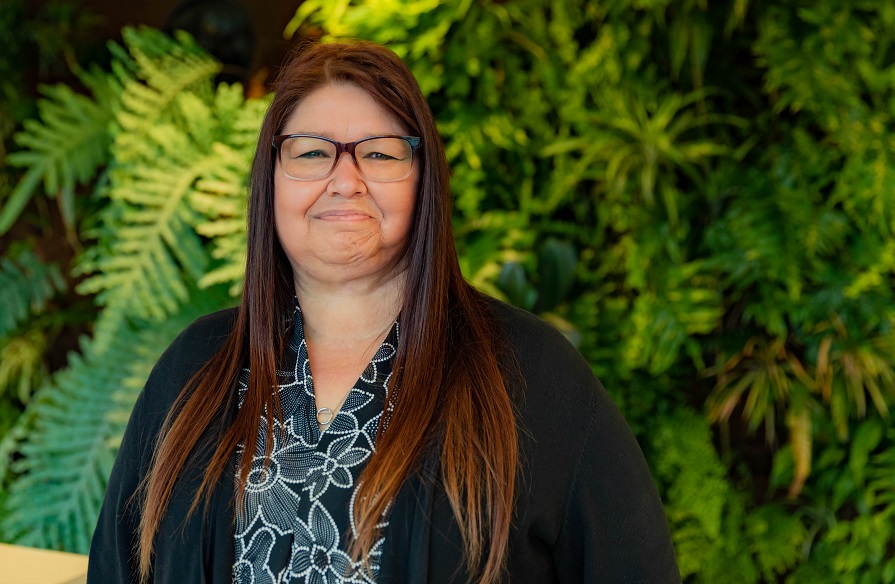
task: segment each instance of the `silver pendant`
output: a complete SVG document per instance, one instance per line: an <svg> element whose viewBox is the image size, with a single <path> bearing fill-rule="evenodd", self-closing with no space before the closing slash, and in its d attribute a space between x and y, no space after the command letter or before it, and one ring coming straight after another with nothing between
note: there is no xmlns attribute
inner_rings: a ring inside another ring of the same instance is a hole
<svg viewBox="0 0 895 584"><path fill-rule="evenodd" d="M332 410L326 407L320 407L316 412L316 418L319 424L324 426L329 424L333 420L334 414Z"/></svg>

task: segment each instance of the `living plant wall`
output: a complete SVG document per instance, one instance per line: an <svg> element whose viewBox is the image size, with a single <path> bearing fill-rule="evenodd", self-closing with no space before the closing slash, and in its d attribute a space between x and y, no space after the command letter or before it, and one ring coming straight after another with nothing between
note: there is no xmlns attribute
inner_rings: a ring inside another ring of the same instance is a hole
<svg viewBox="0 0 895 584"><path fill-rule="evenodd" d="M623 411L641 443L665 504L685 582L873 583L895 581L895 431L890 410L895 404L895 146L894 3L866 1L530 0L305 0L285 34L360 38L387 43L411 65L437 117L453 172L456 234L464 272L475 285L552 321L574 341ZM85 552L127 414L154 361L176 333L198 315L234 303L240 291L247 169L266 99L244 99L241 87L213 84L219 66L185 35L172 40L150 29L127 29L106 69L76 70L86 95L64 86L46 87L37 117L20 128L7 162L22 175L0 209L0 232L29 219L29 208L53 198L84 250L63 272L79 274L78 292L94 299L99 315L64 368L42 383L0 443L0 534L5 541ZM0 267L5 311L0 318L3 351L32 330L56 295L58 275L24 243L8 249Z"/></svg>

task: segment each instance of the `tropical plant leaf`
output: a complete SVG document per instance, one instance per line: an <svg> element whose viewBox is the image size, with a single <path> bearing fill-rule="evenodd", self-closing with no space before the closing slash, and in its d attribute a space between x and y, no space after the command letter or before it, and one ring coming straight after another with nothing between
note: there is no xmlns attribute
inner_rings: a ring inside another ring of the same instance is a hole
<svg viewBox="0 0 895 584"><path fill-rule="evenodd" d="M39 183L43 181L43 190L47 195L58 199L63 219L72 227L75 221L75 187L90 183L99 168L108 161L111 138L109 126L116 114L121 87L114 76L105 76L94 72L80 72L81 81L92 91L90 96L78 94L66 85L44 86L40 89L45 97L38 101L39 120L26 120L24 129L15 135L15 141L22 149L6 156L7 164L28 169L0 211L0 234L7 232L33 195Z"/></svg>
<svg viewBox="0 0 895 584"><path fill-rule="evenodd" d="M245 178L257 138L259 121L266 104L265 100L244 101L240 86L222 86L213 92L210 88L211 77L220 67L187 37L163 40L156 32L142 29L128 31L124 38L136 64L138 79L127 86L117 121L123 130L115 139L116 164L109 174L110 184L106 192L111 201L99 233L99 244L84 255L78 270L92 274L78 287L81 292L98 294L97 301L113 309L120 319L107 319L108 327L97 327L101 343L115 335L114 323L125 317L161 320L177 312L191 285L203 278L203 286L227 280L236 294L241 270L239 247L245 245ZM216 248L210 251L203 235L212 239ZM222 260L209 272L211 258Z"/></svg>
<svg viewBox="0 0 895 584"><path fill-rule="evenodd" d="M655 420L650 429L649 447L655 454L654 476L665 492L666 513L671 526L681 572L685 578L698 573L709 581L723 576L732 565L736 565L736 582L757 583L760 575L751 562L747 540L743 537L744 503L725 478L726 469L719 459L712 445L711 431L706 421L695 413L684 410L677 410Z"/></svg>
<svg viewBox="0 0 895 584"><path fill-rule="evenodd" d="M20 245L14 247L6 257L0 259L0 338L4 337L28 319L30 315L43 310L50 299L67 288L57 265L52 263L43 263L38 259L31 248Z"/></svg>
<svg viewBox="0 0 895 584"><path fill-rule="evenodd" d="M112 195L115 199L115 210L121 213L110 233L114 239L99 243L101 252L81 263L80 270L100 273L85 280L77 289L83 293L98 293L98 301L103 304L121 306L127 313L142 318L162 319L175 312L188 295L187 288L189 279L197 280L204 272L208 257L194 227L198 221L197 214L188 205L189 196L197 179L213 167L215 159L199 154L175 156L174 151L190 152L191 144L185 142L180 134L168 127L172 148L166 159L159 159L152 167L140 166L113 170Z"/></svg>
<svg viewBox="0 0 895 584"><path fill-rule="evenodd" d="M29 546L86 553L127 416L154 363L178 332L197 317L224 306L228 300L219 288L192 294L193 301L184 305L180 312L156 326L119 328L118 338L98 350L87 341L82 341L82 355L72 354L69 358L69 366L39 390L19 422L0 443L0 469L11 474L12 480L0 523L0 536L6 541ZM22 457L10 464L10 459L15 452Z"/></svg>
<svg viewBox="0 0 895 584"><path fill-rule="evenodd" d="M245 265L247 206L248 187L246 183L247 171L253 156L262 117L268 106L268 100L243 100L237 86L228 90L219 90L216 106L216 117L228 123L225 137L227 142L216 142L211 149L216 161L214 167L196 183L195 190L191 196L191 205L204 216L205 220L197 225L196 230L200 235L210 238L212 243L211 257L216 261L199 281L200 286L228 283L232 295L238 295L241 291Z"/></svg>
<svg viewBox="0 0 895 584"><path fill-rule="evenodd" d="M774 505L766 505L759 508L749 515L746 521L751 551L754 553L766 582L775 582L802 559L802 548L808 536L808 531L800 519L792 515L784 508Z"/></svg>
<svg viewBox="0 0 895 584"><path fill-rule="evenodd" d="M11 338L5 339L0 345L0 397L7 393L16 397L20 403L24 404L28 402L33 391L40 383L47 373L44 361L47 348L47 337L39 327L31 327L26 331Z"/></svg>
<svg viewBox="0 0 895 584"><path fill-rule="evenodd" d="M116 118L125 134L132 130L137 130L137 135L123 135L116 142L116 155L120 161L128 161L130 156L144 153L140 134L155 123L178 113L172 106L181 94L193 94L206 103L213 99L212 79L220 70L221 65L213 58L186 33L178 31L173 39L158 30L147 27L125 28L122 32L125 46L135 65L135 79L126 84L121 100L122 107ZM179 118L185 123L190 123L189 115Z"/></svg>

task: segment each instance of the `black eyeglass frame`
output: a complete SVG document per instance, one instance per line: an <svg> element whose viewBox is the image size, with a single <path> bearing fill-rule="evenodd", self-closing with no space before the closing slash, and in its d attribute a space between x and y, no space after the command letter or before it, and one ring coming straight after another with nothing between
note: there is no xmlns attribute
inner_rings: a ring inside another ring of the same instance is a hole
<svg viewBox="0 0 895 584"><path fill-rule="evenodd" d="M331 169L323 176L318 179L301 179L290 176L283 171L287 178L298 181L309 181L326 179L333 173L342 153L348 153L361 176L375 182L395 182L406 179L412 172L414 155L421 145L421 137L394 135L380 135L367 137L360 140L348 143L344 143L322 136L310 134L284 134L274 136L272 140L272 147L277 150L277 156L282 168L282 143L291 138L316 138L333 144L337 149ZM400 178L385 180L372 179L364 175L355 155L356 146L361 143L379 138L396 138L406 140L411 145L411 163L407 175Z"/></svg>

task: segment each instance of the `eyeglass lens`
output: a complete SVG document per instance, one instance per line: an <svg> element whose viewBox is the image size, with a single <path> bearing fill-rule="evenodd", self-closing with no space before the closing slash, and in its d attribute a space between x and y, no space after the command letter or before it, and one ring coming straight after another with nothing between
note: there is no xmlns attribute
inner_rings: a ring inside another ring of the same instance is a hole
<svg viewBox="0 0 895 584"><path fill-rule="evenodd" d="M412 164L412 148L410 143L403 138L383 137L361 141L355 147L355 160L362 176L375 181L398 181L410 175ZM297 180L319 180L329 175L337 162L337 147L330 142L316 137L293 137L284 140L280 148L280 162L286 175Z"/></svg>

